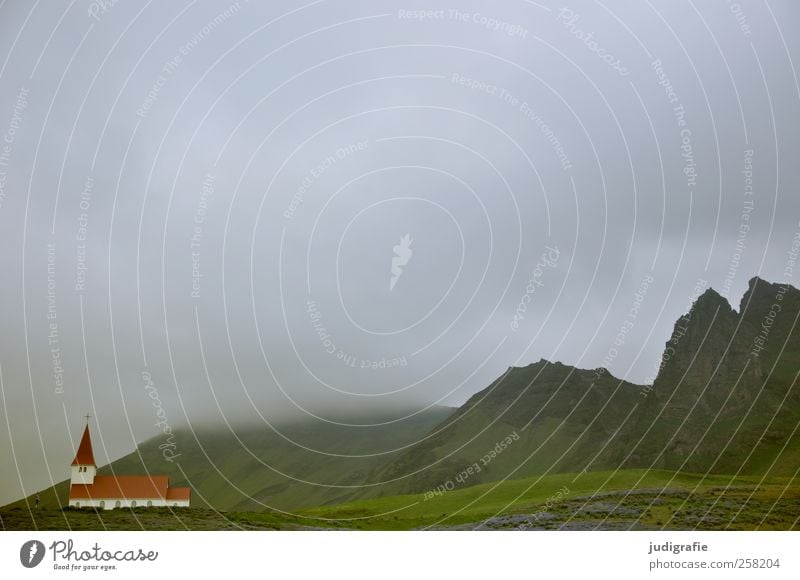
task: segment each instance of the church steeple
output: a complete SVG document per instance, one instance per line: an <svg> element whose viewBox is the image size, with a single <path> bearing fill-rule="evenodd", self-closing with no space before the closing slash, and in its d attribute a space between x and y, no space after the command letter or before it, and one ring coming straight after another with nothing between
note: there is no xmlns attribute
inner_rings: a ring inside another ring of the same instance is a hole
<svg viewBox="0 0 800 580"><path fill-rule="evenodd" d="M82 466L91 465L96 465L94 459L92 446L89 429L88 422L87 423L82 437L75 457L71 465L84 465Z"/></svg>
<svg viewBox="0 0 800 580"><path fill-rule="evenodd" d="M93 453L87 415L87 422L76 454L71 466L71 484L93 484L96 471L96 465Z"/></svg>

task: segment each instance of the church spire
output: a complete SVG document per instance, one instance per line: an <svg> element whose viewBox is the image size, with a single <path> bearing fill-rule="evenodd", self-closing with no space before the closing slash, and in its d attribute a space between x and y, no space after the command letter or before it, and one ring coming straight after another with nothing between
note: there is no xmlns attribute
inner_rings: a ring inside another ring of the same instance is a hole
<svg viewBox="0 0 800 580"><path fill-rule="evenodd" d="M86 466L90 465L95 466L96 464L94 458L88 423L88 415L87 417L86 426L75 457L71 465L82 465Z"/></svg>

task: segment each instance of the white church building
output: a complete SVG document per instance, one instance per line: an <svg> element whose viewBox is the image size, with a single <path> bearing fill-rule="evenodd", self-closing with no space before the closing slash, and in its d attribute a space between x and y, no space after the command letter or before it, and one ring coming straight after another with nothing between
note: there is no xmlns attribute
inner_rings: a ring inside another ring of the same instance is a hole
<svg viewBox="0 0 800 580"><path fill-rule="evenodd" d="M160 475L108 476L97 475L97 467L95 463L89 429L88 420L75 457L71 465L71 482L69 494L69 506L77 508L88 507L103 509L146 507L190 507L191 497L191 487L169 487L169 477Z"/></svg>

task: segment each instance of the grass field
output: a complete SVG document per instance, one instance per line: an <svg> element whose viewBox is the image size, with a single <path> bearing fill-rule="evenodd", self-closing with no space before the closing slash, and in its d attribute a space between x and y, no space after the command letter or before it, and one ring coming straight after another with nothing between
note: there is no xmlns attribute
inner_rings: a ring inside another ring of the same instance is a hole
<svg viewBox="0 0 800 580"><path fill-rule="evenodd" d="M777 478L759 483L760 477L706 476L660 471L628 470L616 472L590 472L579 475L564 474L487 484L449 491L437 496L429 494L389 497L309 510L303 513L367 529L399 529L455 527L489 529L533 528L552 529L565 524L567 529L591 529L598 526L609 529L627 529L631 524L639 528L706 529L757 529L791 529L797 527L800 514L800 486L786 478Z"/></svg>
<svg viewBox="0 0 800 580"><path fill-rule="evenodd" d="M269 511L222 512L206 509L171 510L166 508L107 511L12 508L0 511L0 529L11 530L226 530L249 529L273 530L326 529L383 530L435 529L682 529L783 530L800 529L800 485L788 478L773 478L762 482L760 477L705 476L663 471L628 470L617 472L590 472L578 475L563 474L486 484L442 492L372 499L345 504L307 509L290 514Z"/></svg>

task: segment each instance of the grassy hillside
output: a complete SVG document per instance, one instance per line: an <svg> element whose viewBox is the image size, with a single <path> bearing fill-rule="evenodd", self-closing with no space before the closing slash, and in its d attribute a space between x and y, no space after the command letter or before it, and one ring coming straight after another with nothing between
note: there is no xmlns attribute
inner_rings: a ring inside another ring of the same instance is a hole
<svg viewBox="0 0 800 580"><path fill-rule="evenodd" d="M175 430L176 453L180 454L174 462L166 461L159 448L165 437L156 437L141 444L137 451L99 469L100 474L150 474L168 475L172 486L188 485L193 488L192 506L228 511L276 509L285 510L345 501L362 485L371 471L402 452L402 448L416 442L454 411L450 407L435 407L405 420L372 427L347 427L320 422L305 422L275 432L268 427L239 427L233 432L224 427ZM67 502L68 482L62 482L54 487L41 492L42 507L55 508ZM26 500L20 500L7 507L26 508Z"/></svg>
<svg viewBox="0 0 800 580"><path fill-rule="evenodd" d="M454 479L465 469L476 464L475 473L469 474L467 484L471 485L510 477L517 479L536 474L581 471L613 435L636 403L640 387L616 379L607 373L576 369L562 364L542 361L525 367L510 369L486 389L473 396L436 431L436 435L417 444L386 465L377 469L369 481L391 481L387 487L364 489L361 497L372 497L388 493L396 494L422 492Z"/></svg>
<svg viewBox="0 0 800 580"><path fill-rule="evenodd" d="M606 529L627 529L628 525L645 528L691 529L698 525L703 529L755 529L752 523L773 510L762 527L772 529L791 529L800 525L800 487L787 478L773 478L761 483L759 477L706 476L662 471L627 470L616 472L589 472L579 475L561 474L486 484L449 491L437 496L422 494L372 499L336 506L307 510L306 514L330 519L338 525L348 521L365 529L446 528L453 527L492 529L517 527L524 522L530 527L551 528L569 521L574 529L588 529L587 522L602 523ZM702 512L709 509L706 522L689 523ZM742 506L746 507L738 516L734 513Z"/></svg>
<svg viewBox="0 0 800 580"><path fill-rule="evenodd" d="M619 472L595 472L580 474L561 474L473 486L445 492L439 495L423 494L387 497L302 510L292 514L269 512L219 512L192 508L184 510L155 509L119 510L98 513L91 510L43 510L30 512L24 509L0 510L0 529L144 529L148 530L223 529L319 529L390 530L427 529L581 529L774 529L783 530L800 529L800 486L788 478L733 477L722 475L707 476L659 471L628 470Z"/></svg>
<svg viewBox="0 0 800 580"><path fill-rule="evenodd" d="M525 367L512 368L458 409L435 408L403 421L372 427L344 427L322 422L299 424L276 433L268 428L204 429L176 433L178 462L166 461L159 450L163 437L146 442L134 453L102 469L101 473L149 473L170 475L173 485L190 485L194 490L193 505L229 512L316 508L372 499L380 503L367 504L371 519L380 510L400 510L391 519L412 513L403 526L433 525L431 505L458 525L473 521L478 513L448 503L468 488L499 481L544 476L543 481L560 481L557 474L584 473L575 483L588 482L579 493L604 488L591 472L622 470L620 474L645 473L697 473L776 478L797 476L800 459L800 290L753 278L737 313L724 298L709 288L676 323L655 383L647 388L616 379L603 369L585 370L543 360ZM400 497L423 493L447 489L446 502L438 495L426 498L422 507L412 508L396 503ZM62 484L42 495L45 506L54 507L65 501L67 488ZM613 481L616 490L639 486L629 481ZM754 497L747 500L748 510L758 501ZM735 479L746 486L757 480ZM658 479L641 485L660 486ZM476 503L485 514L486 501Z"/></svg>
<svg viewBox="0 0 800 580"><path fill-rule="evenodd" d="M445 484L473 466L466 485L539 474L600 470L653 468L675 471L794 476L800 464L800 291L788 285L771 284L754 277L737 313L724 298L710 288L696 300L689 312L677 321L671 339L666 343L662 367L653 385L645 388L618 380L602 369L589 371L547 361L509 370L486 389L476 394L429 438L413 446L391 462L377 468L369 480L390 482L386 487L370 487L359 493L362 498L420 492ZM511 434L514 442L501 443Z"/></svg>

